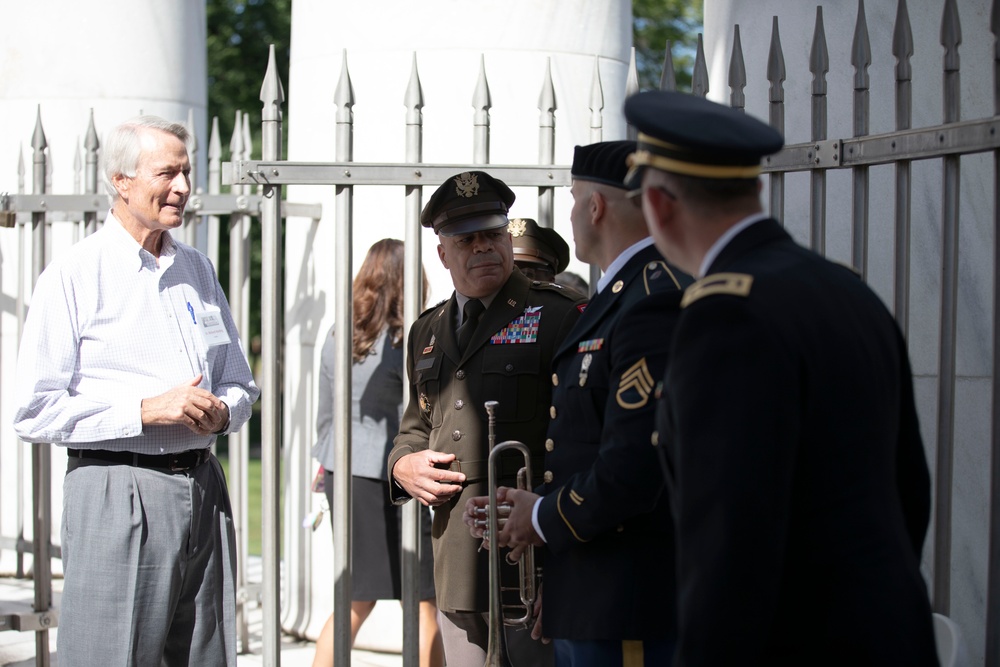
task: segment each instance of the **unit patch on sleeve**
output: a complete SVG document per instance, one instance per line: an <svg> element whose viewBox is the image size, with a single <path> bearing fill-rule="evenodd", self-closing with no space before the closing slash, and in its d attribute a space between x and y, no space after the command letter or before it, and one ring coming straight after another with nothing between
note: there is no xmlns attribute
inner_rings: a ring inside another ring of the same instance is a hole
<svg viewBox="0 0 1000 667"><path fill-rule="evenodd" d="M527 306L522 315L516 318L498 332L491 337L490 343L494 345L501 344L535 343L538 335L542 306Z"/></svg>

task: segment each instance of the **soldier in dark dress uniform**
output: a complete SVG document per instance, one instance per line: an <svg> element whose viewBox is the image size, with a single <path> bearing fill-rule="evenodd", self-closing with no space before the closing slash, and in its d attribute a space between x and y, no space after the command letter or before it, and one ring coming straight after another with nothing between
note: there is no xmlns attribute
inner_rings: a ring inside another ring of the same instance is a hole
<svg viewBox="0 0 1000 667"><path fill-rule="evenodd" d="M675 667L718 665L937 665L932 616L919 562L929 520L929 475L918 426L906 343L887 308L855 273L800 246L760 208L760 158L782 148L782 135L753 117L693 95L651 91L627 99L624 113L640 134L628 182L640 186L643 209L653 237L668 259L701 278L685 292L664 385L659 437L667 457L669 493L677 532L679 637Z"/></svg>
<svg viewBox="0 0 1000 667"><path fill-rule="evenodd" d="M634 141L614 141L576 147L572 169L574 206L571 214L577 258L599 265L604 273L586 311L555 354L553 379L553 417L547 433L543 495L508 488L501 495L513 508L498 541L502 545L544 545L542 635L554 640L557 667L669 666L674 647L676 595L673 561L673 534L660 459L653 439L655 408L654 387L666 367L669 336L678 315L682 290L692 279L667 264L652 243L640 208L628 198L623 182L627 158L635 149ZM481 497L467 504L466 522L474 526L475 509L488 501Z"/></svg>
<svg viewBox="0 0 1000 667"><path fill-rule="evenodd" d="M422 314L409 331L407 362L410 396L388 463L392 499L399 504L413 498L436 508L432 532L435 564L435 584L448 666L483 665L487 646L488 554L468 533L460 517L467 497L486 494L488 434L485 401L496 400L496 441L519 440L528 445L536 459L534 470L541 471L551 395L550 368L555 350L579 317L585 303L577 294L547 282L531 281L513 266L507 212L515 197L504 183L479 170L455 175L436 190L421 213L421 223L437 231L439 256L451 275L456 289L451 298ZM528 630L507 631L508 660L519 665L551 665L551 648L531 640Z"/></svg>

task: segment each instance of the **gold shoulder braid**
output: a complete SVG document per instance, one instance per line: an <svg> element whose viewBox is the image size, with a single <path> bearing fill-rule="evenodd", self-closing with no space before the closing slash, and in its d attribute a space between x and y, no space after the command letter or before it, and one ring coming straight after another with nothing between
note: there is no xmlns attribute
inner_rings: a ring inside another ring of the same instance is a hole
<svg viewBox="0 0 1000 667"><path fill-rule="evenodd" d="M724 294L745 297L749 295L753 278L750 274L734 273L719 273L710 275L695 282L686 289L681 302L681 308L685 307L704 297L716 294Z"/></svg>

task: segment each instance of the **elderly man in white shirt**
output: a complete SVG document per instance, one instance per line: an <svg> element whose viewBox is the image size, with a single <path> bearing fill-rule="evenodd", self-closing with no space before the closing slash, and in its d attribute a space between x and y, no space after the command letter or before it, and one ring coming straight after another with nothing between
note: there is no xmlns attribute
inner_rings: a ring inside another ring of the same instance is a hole
<svg viewBox="0 0 1000 667"><path fill-rule="evenodd" d="M258 393L225 297L209 260L200 252L173 239L168 231L180 227L190 190L190 167L184 126L146 115L115 128L104 143L104 172L114 202L104 226L59 258L38 278L24 329L17 369L16 433L27 442L65 445L70 456L64 486L62 552L65 580L57 644L60 660L75 665L235 665L235 535L224 473L209 448L219 434L237 430L247 421Z"/></svg>

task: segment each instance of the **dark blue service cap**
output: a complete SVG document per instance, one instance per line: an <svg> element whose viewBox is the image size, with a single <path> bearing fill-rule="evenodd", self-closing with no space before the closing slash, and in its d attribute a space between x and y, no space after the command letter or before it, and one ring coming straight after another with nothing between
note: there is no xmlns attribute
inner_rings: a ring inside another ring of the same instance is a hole
<svg viewBox="0 0 1000 667"><path fill-rule="evenodd" d="M431 196L421 213L420 220L422 226L434 229L435 233L444 236L455 236L504 227L508 224L507 213L516 196L506 184L483 171L472 171L458 174L445 181Z"/></svg>
<svg viewBox="0 0 1000 667"><path fill-rule="evenodd" d="M571 169L572 179L592 181L620 188L625 188L625 177L628 171L627 157L636 151L637 143L629 140L601 142L575 147L573 163Z"/></svg>
<svg viewBox="0 0 1000 667"><path fill-rule="evenodd" d="M649 167L698 178L723 179L755 178L761 174L760 162L762 157L778 152L784 144L783 136L772 127L742 111L691 94L668 91L649 91L636 94L626 99L624 108L626 120L639 131L637 149L629 158L630 169L625 181L630 190L640 187L642 168Z"/></svg>

